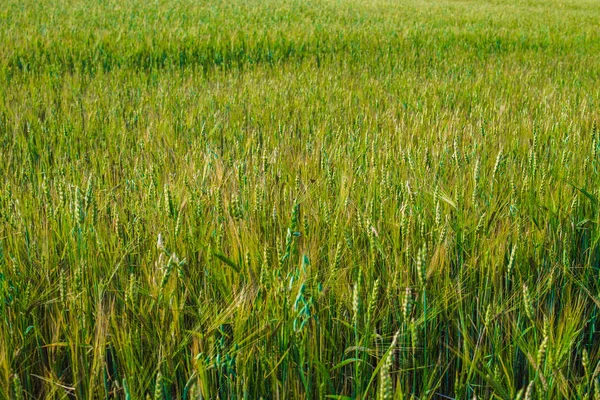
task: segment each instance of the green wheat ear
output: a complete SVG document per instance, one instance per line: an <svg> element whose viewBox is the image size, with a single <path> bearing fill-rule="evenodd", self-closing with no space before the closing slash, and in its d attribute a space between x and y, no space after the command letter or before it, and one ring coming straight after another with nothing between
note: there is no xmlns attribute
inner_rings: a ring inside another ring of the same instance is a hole
<svg viewBox="0 0 600 400"><path fill-rule="evenodd" d="M155 386L154 395L154 400L163 400L163 380L161 372L159 371L156 376Z"/></svg>
<svg viewBox="0 0 600 400"><path fill-rule="evenodd" d="M81 226L84 222L85 216L85 209L84 200L82 197L79 187L75 187L75 196L74 205L75 203L74 212L74 219L77 225Z"/></svg>
<svg viewBox="0 0 600 400"><path fill-rule="evenodd" d="M23 400L24 398L23 388L19 376L15 374L12 379L13 385L14 399L17 400Z"/></svg>
<svg viewBox="0 0 600 400"><path fill-rule="evenodd" d="M524 283L523 286L523 303L525 312L530 321L534 322L534 309L532 300L528 286Z"/></svg>
<svg viewBox="0 0 600 400"><path fill-rule="evenodd" d="M352 307L352 313L353 311L352 318L352 323L355 327L358 326L359 319L360 315L360 302L359 283L356 283L353 288Z"/></svg>
<svg viewBox="0 0 600 400"><path fill-rule="evenodd" d="M165 212L169 218L175 219L176 217L176 211L172 193L170 188L168 184L164 184L164 208Z"/></svg>
<svg viewBox="0 0 600 400"><path fill-rule="evenodd" d="M380 382L379 393L378 400L392 400L393 396L393 392L391 374L391 370L394 357L395 349L399 331L394 336L389 348L386 353L384 361L380 373Z"/></svg>
<svg viewBox="0 0 600 400"><path fill-rule="evenodd" d="M373 287L367 310L367 325L369 325L370 326L373 321L373 317L375 313L378 299L379 297L380 284L380 280L378 278L374 283Z"/></svg>

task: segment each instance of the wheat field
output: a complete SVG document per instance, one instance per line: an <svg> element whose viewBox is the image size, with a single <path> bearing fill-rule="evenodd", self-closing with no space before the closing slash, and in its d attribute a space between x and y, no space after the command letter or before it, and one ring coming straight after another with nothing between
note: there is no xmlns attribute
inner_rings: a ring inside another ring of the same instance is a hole
<svg viewBox="0 0 600 400"><path fill-rule="evenodd" d="M600 399L600 129L600 2L596 0L365 0L152 0L4 0L0 9L0 399Z"/></svg>

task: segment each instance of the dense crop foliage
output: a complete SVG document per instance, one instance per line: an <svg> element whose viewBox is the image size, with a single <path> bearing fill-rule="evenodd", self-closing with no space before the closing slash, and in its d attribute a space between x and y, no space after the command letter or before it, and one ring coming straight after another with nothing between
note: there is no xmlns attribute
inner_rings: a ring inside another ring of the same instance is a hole
<svg viewBox="0 0 600 400"><path fill-rule="evenodd" d="M600 3L596 1L429 1L343 0L157 1L7 0L0 10L0 398L156 399L435 398L600 398L600 130Z"/></svg>

